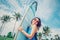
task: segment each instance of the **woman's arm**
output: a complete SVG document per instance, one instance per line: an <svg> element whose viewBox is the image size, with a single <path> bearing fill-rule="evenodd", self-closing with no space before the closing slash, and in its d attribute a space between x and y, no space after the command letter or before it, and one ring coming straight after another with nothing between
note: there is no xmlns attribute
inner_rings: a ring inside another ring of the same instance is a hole
<svg viewBox="0 0 60 40"><path fill-rule="evenodd" d="M35 25L32 29L31 34L26 33L23 29L22 31L22 27L18 29L20 30L18 31L20 31L27 37L31 39L32 37L33 39L33 37L37 31L37 27Z"/></svg>

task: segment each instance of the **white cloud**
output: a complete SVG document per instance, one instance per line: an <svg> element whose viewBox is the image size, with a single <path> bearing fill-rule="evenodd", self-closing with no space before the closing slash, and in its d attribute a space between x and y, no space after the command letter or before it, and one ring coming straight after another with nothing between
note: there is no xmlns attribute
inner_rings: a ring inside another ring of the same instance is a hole
<svg viewBox="0 0 60 40"><path fill-rule="evenodd" d="M51 28L51 32L53 36L54 35L58 34L60 37L60 29L58 28Z"/></svg>
<svg viewBox="0 0 60 40"><path fill-rule="evenodd" d="M19 6L17 2L15 1L17 0L8 0L10 1L7 1L15 7L15 11L17 12L21 12L22 8L20 7Z"/></svg>
<svg viewBox="0 0 60 40"><path fill-rule="evenodd" d="M10 9L4 5L2 3L0 6L0 10L3 10L8 12Z"/></svg>
<svg viewBox="0 0 60 40"><path fill-rule="evenodd" d="M0 17L4 15L8 15L12 16L13 15L9 12L2 10L0 10Z"/></svg>
<svg viewBox="0 0 60 40"><path fill-rule="evenodd" d="M8 9L5 5L1 4L0 6L1 8L5 8Z"/></svg>
<svg viewBox="0 0 60 40"><path fill-rule="evenodd" d="M44 0L46 1L42 0L44 1L38 4L38 9L36 13L36 16L41 17L39 18L43 19L47 21L50 17L52 14L52 10L49 6L51 1L49 0Z"/></svg>

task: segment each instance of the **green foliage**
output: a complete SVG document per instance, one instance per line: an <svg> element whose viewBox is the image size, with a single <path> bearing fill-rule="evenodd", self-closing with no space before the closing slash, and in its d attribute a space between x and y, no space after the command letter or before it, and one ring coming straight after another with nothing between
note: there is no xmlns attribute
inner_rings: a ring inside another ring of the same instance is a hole
<svg viewBox="0 0 60 40"><path fill-rule="evenodd" d="M11 21L10 20L11 17L8 15L3 15L0 20L2 20L3 24L5 22Z"/></svg>
<svg viewBox="0 0 60 40"><path fill-rule="evenodd" d="M55 40L60 40L60 38L58 34L55 35Z"/></svg>
<svg viewBox="0 0 60 40"><path fill-rule="evenodd" d="M0 36L0 40L13 40L13 38L10 38L6 37L8 38Z"/></svg>
<svg viewBox="0 0 60 40"><path fill-rule="evenodd" d="M12 33L13 32L9 32L7 35L8 38L13 38Z"/></svg>
<svg viewBox="0 0 60 40"><path fill-rule="evenodd" d="M1 38L1 34L0 36Z"/></svg>
<svg viewBox="0 0 60 40"><path fill-rule="evenodd" d="M5 38L1 36L0 35L0 40L4 40Z"/></svg>
<svg viewBox="0 0 60 40"><path fill-rule="evenodd" d="M44 34L45 33L49 33L50 32L50 28L47 26L43 27Z"/></svg>
<svg viewBox="0 0 60 40"><path fill-rule="evenodd" d="M45 32L49 30L49 28L50 27L46 26L44 27L43 28L43 29Z"/></svg>
<svg viewBox="0 0 60 40"><path fill-rule="evenodd" d="M39 31L38 36L42 36L42 32L41 34Z"/></svg>
<svg viewBox="0 0 60 40"><path fill-rule="evenodd" d="M46 40L50 40L48 39L46 38Z"/></svg>
<svg viewBox="0 0 60 40"><path fill-rule="evenodd" d="M21 20L22 15L19 13L13 12L16 14L13 15L15 18L17 22L20 18Z"/></svg>

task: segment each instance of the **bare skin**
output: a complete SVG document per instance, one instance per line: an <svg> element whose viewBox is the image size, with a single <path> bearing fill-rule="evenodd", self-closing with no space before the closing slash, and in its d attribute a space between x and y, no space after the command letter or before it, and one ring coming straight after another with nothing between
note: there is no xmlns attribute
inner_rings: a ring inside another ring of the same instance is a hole
<svg viewBox="0 0 60 40"><path fill-rule="evenodd" d="M39 20L36 18L33 20L32 19L32 24L31 25L32 29L31 34L26 33L21 26L20 28L19 26L18 30L23 33L26 37L30 39L33 38L33 37L38 30L37 26L36 26Z"/></svg>

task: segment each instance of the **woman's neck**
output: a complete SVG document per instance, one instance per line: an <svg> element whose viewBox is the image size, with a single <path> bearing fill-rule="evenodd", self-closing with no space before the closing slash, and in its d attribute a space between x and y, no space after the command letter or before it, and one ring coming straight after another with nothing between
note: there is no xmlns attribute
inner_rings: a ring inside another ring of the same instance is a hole
<svg viewBox="0 0 60 40"><path fill-rule="evenodd" d="M38 27L35 25L31 24L32 29L33 27L37 27L37 31L38 31Z"/></svg>
<svg viewBox="0 0 60 40"><path fill-rule="evenodd" d="M37 26L35 24L31 24L31 26Z"/></svg>

